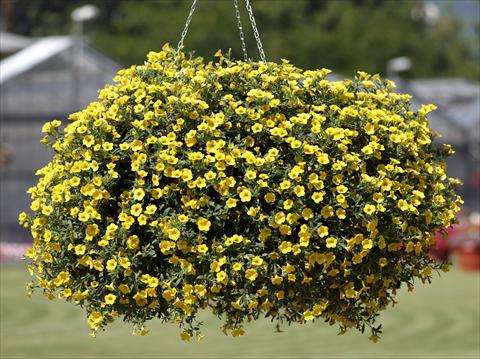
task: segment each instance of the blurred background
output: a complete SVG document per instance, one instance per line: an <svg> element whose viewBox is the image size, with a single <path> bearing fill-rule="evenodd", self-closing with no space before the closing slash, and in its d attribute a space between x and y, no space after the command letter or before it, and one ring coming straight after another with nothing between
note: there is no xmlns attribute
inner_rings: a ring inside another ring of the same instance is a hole
<svg viewBox="0 0 480 359"><path fill-rule="evenodd" d="M177 329L169 325L151 324L152 334L146 338L131 337L129 328L119 324L93 341L86 335L88 328L80 308L58 302L49 302L37 294L32 300L24 297L24 284L27 279L25 264L19 260L31 240L29 233L17 224L18 213L30 207L26 189L35 183L35 171L47 163L52 155L40 142L43 122L55 119L66 120L68 114L80 110L96 98L98 89L109 83L118 69L143 62L149 50L161 50L163 43L178 43L192 0L0 0L0 340L0 357L175 357L286 357L471 358L480 358L480 31L480 0L251 0L267 59L275 62L283 58L304 69L325 67L333 70L332 79L350 78L358 70L381 74L397 82L397 91L413 94L413 107L432 102L439 107L431 116L431 126L444 136L437 141L452 144L457 153L449 161L448 174L464 181L461 193L465 201L459 224L449 229L448 239L437 238L437 246L430 254L437 260L451 259L454 265L450 272L411 293L400 292L398 306L383 313L384 337L376 346L355 332L338 338L335 330L322 323L286 329L286 333L275 334L267 320L252 324L243 339L224 338L213 318L205 314L206 339L200 343L179 343ZM185 43L186 49L211 60L217 49L231 50L234 58L243 59L232 0L199 0ZM239 0L249 56L258 60L258 53L243 2Z"/></svg>

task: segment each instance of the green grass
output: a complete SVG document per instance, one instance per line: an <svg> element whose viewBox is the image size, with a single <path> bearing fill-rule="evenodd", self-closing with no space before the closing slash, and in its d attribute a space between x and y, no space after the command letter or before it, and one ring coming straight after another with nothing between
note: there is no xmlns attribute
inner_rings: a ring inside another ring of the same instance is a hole
<svg viewBox="0 0 480 359"><path fill-rule="evenodd" d="M362 335L352 331L342 336L336 336L337 330L321 322L299 326L286 327L284 333L274 333L274 327L269 321L263 320L247 325L245 336L240 338L225 337L219 330L220 323L209 314L205 313L204 340L185 343L179 340L179 330L174 325L152 322L148 326L151 331L148 337L131 336L131 326L117 322L95 338L88 337L88 326L81 308L57 300L49 301L37 292L32 299L25 298L24 285L28 277L22 264L11 264L0 265L1 292L0 313L0 358L139 358L143 357L158 358L374 358L480 358L480 274L453 270L434 280L432 285L419 285L412 293L402 291L399 296L399 304L383 312L381 319L384 324L384 333L379 343L375 344Z"/></svg>

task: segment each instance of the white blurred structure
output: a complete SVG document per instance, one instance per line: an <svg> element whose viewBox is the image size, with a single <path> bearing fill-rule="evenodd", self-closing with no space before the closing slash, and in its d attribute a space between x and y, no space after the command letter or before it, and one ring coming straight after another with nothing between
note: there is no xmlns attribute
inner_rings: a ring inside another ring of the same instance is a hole
<svg viewBox="0 0 480 359"><path fill-rule="evenodd" d="M34 41L33 39L16 34L4 31L0 31L0 58L5 57L22 49L30 45Z"/></svg>
<svg viewBox="0 0 480 359"><path fill-rule="evenodd" d="M426 22L428 24L432 24L436 23L439 19L441 14L439 7L435 3L431 1L423 1L416 4L412 8L410 13L413 20Z"/></svg>
<svg viewBox="0 0 480 359"><path fill-rule="evenodd" d="M79 107L73 110L70 100L72 90L71 55L75 41L71 36L53 36L51 37L41 38L14 54L0 61L0 84L2 88L2 93L0 99L0 114L4 117L27 115L34 113L36 116L57 113L61 114L80 109L95 97L96 90L111 80L113 76L119 68L118 64L86 45L80 56L76 60L79 70Z"/></svg>
<svg viewBox="0 0 480 359"><path fill-rule="evenodd" d="M73 10L71 14L71 18L73 22L79 22L79 23L87 21L93 19L98 16L99 12L98 8L95 5L89 4L77 8Z"/></svg>
<svg viewBox="0 0 480 359"><path fill-rule="evenodd" d="M409 57L398 57L390 59L387 63L387 76L392 79L398 77L398 73L402 72L407 71L411 68L412 64L412 63Z"/></svg>

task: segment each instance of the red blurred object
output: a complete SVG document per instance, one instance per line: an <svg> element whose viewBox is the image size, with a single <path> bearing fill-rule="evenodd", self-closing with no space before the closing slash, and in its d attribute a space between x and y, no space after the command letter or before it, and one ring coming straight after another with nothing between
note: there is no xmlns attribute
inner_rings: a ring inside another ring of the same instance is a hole
<svg viewBox="0 0 480 359"><path fill-rule="evenodd" d="M455 250L456 256L457 254L459 264L461 268L467 271L471 271L480 270L480 246L460 246Z"/></svg>
<svg viewBox="0 0 480 359"><path fill-rule="evenodd" d="M455 235L449 237L449 244L453 249L458 260L459 266L464 270L469 271L480 270L480 213L476 212L472 212L467 215L465 214L459 218L460 222L456 227L458 229Z"/></svg>
<svg viewBox="0 0 480 359"><path fill-rule="evenodd" d="M458 226L454 226L452 227L444 229L447 233L448 237L444 239L442 233L439 232L435 234L434 238L435 242L435 247L433 247L429 250L429 254L431 258L438 262L442 262L446 260L450 255L452 251L452 247L449 240L453 237L458 234Z"/></svg>
<svg viewBox="0 0 480 359"><path fill-rule="evenodd" d="M478 171L474 171L471 176L471 182L474 186L479 187L480 185L480 171L476 170Z"/></svg>

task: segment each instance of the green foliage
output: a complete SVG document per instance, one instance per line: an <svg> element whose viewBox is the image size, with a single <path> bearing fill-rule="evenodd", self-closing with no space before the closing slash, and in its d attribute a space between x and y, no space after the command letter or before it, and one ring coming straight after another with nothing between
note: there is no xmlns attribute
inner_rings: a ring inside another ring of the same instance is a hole
<svg viewBox="0 0 480 359"><path fill-rule="evenodd" d="M120 2L116 0L74 0L70 1L60 0L6 0L2 10L5 10L6 14L2 20L4 21L5 30L29 36L45 36L63 34L70 34L72 26L70 16L71 12L77 7L87 4L94 4L99 8L100 13L97 19L98 23L108 23L118 8Z"/></svg>
<svg viewBox="0 0 480 359"><path fill-rule="evenodd" d="M417 77L446 76L462 76L476 79L480 75L478 47L478 25L475 33L469 37L461 36L462 24L458 18L443 16L435 25L412 20L410 13L413 6L418 5L420 1L356 0L332 1L316 0L253 0L253 6L268 59L274 61L285 58L304 68L327 67L350 76L359 70L375 73L385 73L387 59L399 56L409 56L413 62L413 68L407 76ZM176 46L192 1L172 0L146 1L92 0L101 10L100 18L88 26L87 32L91 37L95 46L125 65L142 62L145 52L158 49L166 41ZM218 47L226 50L231 48L235 57L242 58L240 42L236 27L233 4L231 0L200 0L186 42L186 48L208 58ZM69 32L69 14L73 8L88 1L37 0L33 2L25 0L17 0L25 9L13 22L18 31L38 35L65 33ZM242 17L247 36L249 55L254 58L259 58L245 11L242 5Z"/></svg>

